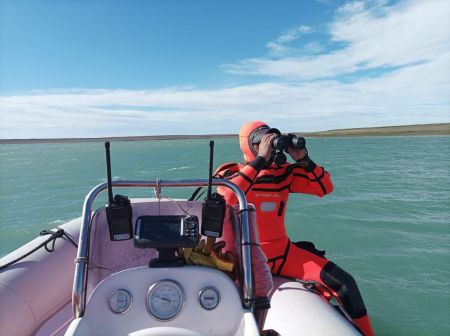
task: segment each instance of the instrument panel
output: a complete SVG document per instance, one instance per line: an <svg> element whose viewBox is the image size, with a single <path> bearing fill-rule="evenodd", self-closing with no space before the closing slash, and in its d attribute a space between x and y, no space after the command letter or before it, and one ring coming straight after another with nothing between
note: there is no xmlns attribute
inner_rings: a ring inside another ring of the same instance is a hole
<svg viewBox="0 0 450 336"><path fill-rule="evenodd" d="M187 325L191 330L203 335L234 335L243 325L243 317L248 311L243 308L240 293L232 279L220 271L210 268L199 266L188 265L183 267L159 268L138 267L118 272L113 274L98 284L88 299L85 312L80 328L94 326L106 334L115 335L125 335L135 331L150 328L169 327L186 328Z"/></svg>
<svg viewBox="0 0 450 336"><path fill-rule="evenodd" d="M183 308L186 299L182 286L175 281L171 280L163 280L150 285L146 299L146 306L149 314L158 320L163 321L169 321L177 317ZM133 302L133 298L131 294L128 290L121 288L113 292L109 298L108 303L109 309L116 314L124 314L130 309ZM220 301L220 293L218 289L212 286L208 286L200 290L198 297L200 306L207 310L212 310L216 308Z"/></svg>

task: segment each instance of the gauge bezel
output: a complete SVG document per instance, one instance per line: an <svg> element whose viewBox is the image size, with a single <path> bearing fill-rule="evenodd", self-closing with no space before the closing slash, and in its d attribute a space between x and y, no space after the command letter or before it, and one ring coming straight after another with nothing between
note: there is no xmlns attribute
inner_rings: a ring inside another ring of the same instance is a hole
<svg viewBox="0 0 450 336"><path fill-rule="evenodd" d="M177 318L182 311L184 307L186 299L185 298L185 294L183 289L181 285L177 282L173 280L168 279L164 279L154 283L149 287L146 298L146 308L150 315L159 321L167 322ZM180 294L181 298L181 305L175 315L169 318L161 318L156 315L152 310L150 306L150 298L152 294L160 287L168 284L174 286Z"/></svg>
<svg viewBox="0 0 450 336"><path fill-rule="evenodd" d="M220 293L218 289L212 286L210 286L203 288L199 293L199 301L202 308L209 311L217 308L221 300L221 298ZM217 303L214 307L211 308L205 307L202 301L202 294L207 290L212 290L216 293L218 298Z"/></svg>
<svg viewBox="0 0 450 336"><path fill-rule="evenodd" d="M111 312L118 315L123 315L128 312L133 304L133 298L132 294L128 290L121 288L118 289L113 291L109 297L108 300L108 306ZM119 312L114 310L111 305L111 300L114 295L119 292L124 292L129 296L130 300L130 302L128 306L123 312Z"/></svg>

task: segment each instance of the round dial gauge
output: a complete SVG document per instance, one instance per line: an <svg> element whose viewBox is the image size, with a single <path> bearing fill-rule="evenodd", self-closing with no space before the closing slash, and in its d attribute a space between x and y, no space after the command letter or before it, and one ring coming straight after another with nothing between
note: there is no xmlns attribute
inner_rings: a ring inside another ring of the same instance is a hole
<svg viewBox="0 0 450 336"><path fill-rule="evenodd" d="M132 297L131 293L124 289L119 289L115 291L114 291L110 297L109 298L109 307L111 311L117 314L122 314L126 312L131 307L132 303Z"/></svg>
<svg viewBox="0 0 450 336"><path fill-rule="evenodd" d="M180 285L173 281L165 280L154 284L150 287L147 299L147 307L150 313L156 318L164 321L174 319L180 312L184 303L184 294Z"/></svg>
<svg viewBox="0 0 450 336"><path fill-rule="evenodd" d="M202 289L199 294L199 298L201 306L206 309L209 310L215 309L219 303L220 299L220 295L218 290L216 288L212 287L207 287L203 289Z"/></svg>

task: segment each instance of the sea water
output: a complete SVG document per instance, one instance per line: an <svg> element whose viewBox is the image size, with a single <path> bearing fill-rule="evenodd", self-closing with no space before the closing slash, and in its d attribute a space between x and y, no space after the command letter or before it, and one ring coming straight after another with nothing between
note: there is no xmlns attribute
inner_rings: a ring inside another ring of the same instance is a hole
<svg viewBox="0 0 450 336"><path fill-rule="evenodd" d="M450 331L450 233L449 229L450 213L450 136L428 137L376 137L307 139L311 158L331 173L335 188L333 193L323 198L307 195L292 194L288 203L286 225L291 239L313 241L319 249L326 249L327 257L355 276L364 298L377 335L447 335ZM85 195L94 186L105 181L105 159L103 142L84 143L0 145L0 257L35 237L41 230L54 227L80 216ZM113 179L151 179L208 178L208 140L171 140L167 141L111 142ZM231 161L242 161L237 139L216 139L215 165ZM116 190L132 197L153 197L153 190ZM194 188L181 190L162 190L166 197L189 197ZM105 194L95 203L98 207L106 204Z"/></svg>

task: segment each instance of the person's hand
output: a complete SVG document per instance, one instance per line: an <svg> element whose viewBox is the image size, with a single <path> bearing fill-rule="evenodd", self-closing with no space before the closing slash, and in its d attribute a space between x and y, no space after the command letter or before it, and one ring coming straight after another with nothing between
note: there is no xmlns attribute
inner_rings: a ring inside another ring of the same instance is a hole
<svg viewBox="0 0 450 336"><path fill-rule="evenodd" d="M296 149L295 147L291 146L288 147L288 152L294 161L298 161L303 159L306 157L307 153L306 149L305 148L301 149Z"/></svg>
<svg viewBox="0 0 450 336"><path fill-rule="evenodd" d="M258 148L258 156L259 156L263 157L266 161L267 162L269 161L274 148L273 147L273 139L278 135L274 133L268 133L262 136L262 138Z"/></svg>

